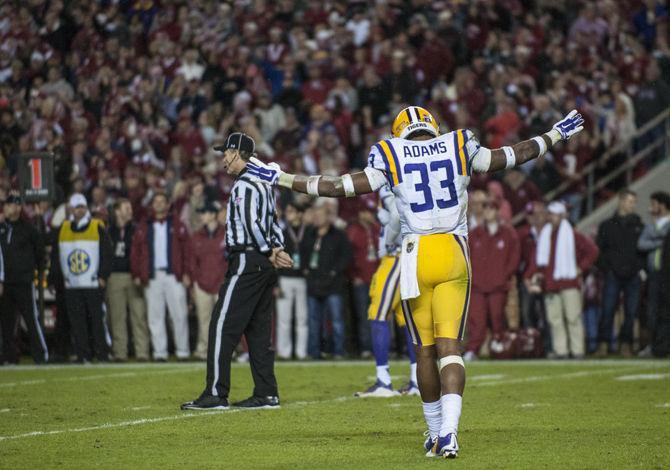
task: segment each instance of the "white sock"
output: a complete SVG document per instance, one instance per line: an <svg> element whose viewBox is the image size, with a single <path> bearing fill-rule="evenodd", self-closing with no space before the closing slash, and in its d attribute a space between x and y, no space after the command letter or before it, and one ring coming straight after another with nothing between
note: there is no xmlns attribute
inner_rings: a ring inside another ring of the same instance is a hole
<svg viewBox="0 0 670 470"><path fill-rule="evenodd" d="M430 437L433 438L439 435L442 419L442 405L440 400L428 403L423 402L423 408L425 420L429 431Z"/></svg>
<svg viewBox="0 0 670 470"><path fill-rule="evenodd" d="M376 369L377 379L386 385L391 385L391 378L389 372L389 366L387 365L385 366L376 366Z"/></svg>
<svg viewBox="0 0 670 470"><path fill-rule="evenodd" d="M416 362L410 364L410 381L414 383L414 384L418 384L417 375L417 364Z"/></svg>
<svg viewBox="0 0 670 470"><path fill-rule="evenodd" d="M440 399L442 412L442 418L439 434L442 438L450 433L457 433L462 405L462 397L457 394L445 394L447 395L442 395Z"/></svg>

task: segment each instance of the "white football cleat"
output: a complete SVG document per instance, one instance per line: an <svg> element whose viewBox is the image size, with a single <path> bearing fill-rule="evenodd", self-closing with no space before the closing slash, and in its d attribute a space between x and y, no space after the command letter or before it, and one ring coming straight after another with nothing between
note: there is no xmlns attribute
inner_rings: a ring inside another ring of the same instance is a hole
<svg viewBox="0 0 670 470"><path fill-rule="evenodd" d="M393 390L391 384L385 384L379 380L377 380L374 385L373 385L363 392L357 392L353 395L356 397L373 397L386 398L395 397L400 395L398 391Z"/></svg>
<svg viewBox="0 0 670 470"><path fill-rule="evenodd" d="M416 396L420 396L420 392L418 387L417 384L412 381L409 381L403 388L399 389L399 393L403 395Z"/></svg>

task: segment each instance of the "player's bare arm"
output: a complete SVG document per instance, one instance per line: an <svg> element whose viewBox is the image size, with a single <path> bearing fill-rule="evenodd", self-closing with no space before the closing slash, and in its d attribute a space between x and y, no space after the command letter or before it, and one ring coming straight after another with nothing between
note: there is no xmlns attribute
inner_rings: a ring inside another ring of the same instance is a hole
<svg viewBox="0 0 670 470"><path fill-rule="evenodd" d="M316 190L320 196L333 197L343 197L366 194L374 191L371 185L367 174L363 171L341 176L315 176L293 175L285 173L279 176L278 185L286 187L298 192L313 194ZM353 188L353 194L347 194L347 189L345 189L345 182L350 179L351 188Z"/></svg>

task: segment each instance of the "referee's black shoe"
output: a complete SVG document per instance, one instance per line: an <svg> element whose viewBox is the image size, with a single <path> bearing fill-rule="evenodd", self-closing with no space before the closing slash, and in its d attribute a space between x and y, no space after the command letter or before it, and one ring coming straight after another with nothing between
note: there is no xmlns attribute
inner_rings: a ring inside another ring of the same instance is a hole
<svg viewBox="0 0 670 470"><path fill-rule="evenodd" d="M225 410L229 408L228 399L204 393L195 400L184 403L181 406L181 410Z"/></svg>
<svg viewBox="0 0 670 470"><path fill-rule="evenodd" d="M280 404L278 396L252 396L246 399L232 404L233 407L252 409L273 409L280 408Z"/></svg>

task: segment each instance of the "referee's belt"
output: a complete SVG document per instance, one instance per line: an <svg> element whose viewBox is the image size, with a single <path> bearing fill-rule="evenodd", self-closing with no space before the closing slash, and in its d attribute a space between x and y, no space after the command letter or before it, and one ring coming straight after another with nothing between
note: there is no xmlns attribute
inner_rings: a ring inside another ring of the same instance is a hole
<svg viewBox="0 0 670 470"><path fill-rule="evenodd" d="M246 252L249 253L255 253L265 257L269 257L272 252L265 253L261 252L257 247L251 246L237 245L239 246L232 246L228 247L229 254L237 254Z"/></svg>

